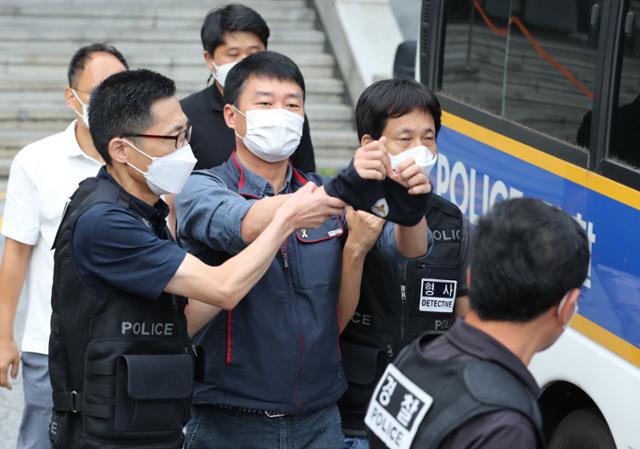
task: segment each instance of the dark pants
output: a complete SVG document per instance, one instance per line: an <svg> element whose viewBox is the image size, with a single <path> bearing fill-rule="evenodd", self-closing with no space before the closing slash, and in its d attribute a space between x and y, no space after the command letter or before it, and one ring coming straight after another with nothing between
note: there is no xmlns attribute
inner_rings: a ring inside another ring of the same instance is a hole
<svg viewBox="0 0 640 449"><path fill-rule="evenodd" d="M271 418L263 414L240 412L207 405L198 405L193 407L191 419L186 428L186 442L185 449L341 449L343 445L340 416L337 407L333 406L301 415L277 417Z"/></svg>

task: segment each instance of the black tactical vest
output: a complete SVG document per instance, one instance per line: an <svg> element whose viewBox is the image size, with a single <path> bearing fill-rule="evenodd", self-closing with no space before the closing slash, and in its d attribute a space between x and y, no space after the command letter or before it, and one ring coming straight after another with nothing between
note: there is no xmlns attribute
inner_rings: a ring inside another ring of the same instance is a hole
<svg viewBox="0 0 640 449"><path fill-rule="evenodd" d="M398 265L391 262L387 256L375 248L366 256L360 298L355 314L341 336L344 369L349 383L349 389L339 402L344 428L351 435L364 435L364 414L375 385L387 366L405 345L426 331L444 332L452 325L454 316L453 309L457 292L457 282L463 269L462 244L463 215L457 206L435 194L431 194L426 214L428 226L434 237L434 243L428 255L420 258L404 261Z"/></svg>
<svg viewBox="0 0 640 449"><path fill-rule="evenodd" d="M139 217L147 226L151 226L143 213L119 187L105 179L89 178L80 184L65 211L55 242L51 330L49 349L49 372L53 389L54 411L49 433L54 448L181 448L183 440L182 429L189 417L194 373L194 364L184 316L185 300L165 293L154 302L122 292L114 295L103 295L87 287L76 272L72 262L71 244L74 227L79 216L97 203L108 202L120 204ZM161 238L170 238L164 226L153 231ZM110 236L95 236L102 239Z"/></svg>
<svg viewBox="0 0 640 449"><path fill-rule="evenodd" d="M529 389L511 373L496 363L482 360L461 360L457 359L433 360L426 358L420 351L420 339L415 339L388 367L375 390L365 418L371 449L406 447L424 449L437 449L449 435L474 418L488 413L509 410L519 413L529 420L536 434L538 447L543 449L542 420L536 399Z"/></svg>

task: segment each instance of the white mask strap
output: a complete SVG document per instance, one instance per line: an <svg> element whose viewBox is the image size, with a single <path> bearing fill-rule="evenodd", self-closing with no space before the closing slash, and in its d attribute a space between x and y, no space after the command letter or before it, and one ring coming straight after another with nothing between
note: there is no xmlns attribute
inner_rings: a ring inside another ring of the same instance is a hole
<svg viewBox="0 0 640 449"><path fill-rule="evenodd" d="M123 139L126 143L137 151L142 154L148 158L153 161L154 159L155 161L156 157L149 156L148 154L141 150L136 146L130 142L126 139Z"/></svg>
<svg viewBox="0 0 640 449"><path fill-rule="evenodd" d="M79 97L75 89L72 88L71 91L75 98L79 101L82 106L86 106L86 105Z"/></svg>

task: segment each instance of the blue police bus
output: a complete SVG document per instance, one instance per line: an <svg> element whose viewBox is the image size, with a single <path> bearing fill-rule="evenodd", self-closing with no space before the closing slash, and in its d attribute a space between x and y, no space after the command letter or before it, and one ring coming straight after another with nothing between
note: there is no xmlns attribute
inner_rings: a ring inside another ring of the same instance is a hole
<svg viewBox="0 0 640 449"><path fill-rule="evenodd" d="M418 79L437 93L444 109L442 130L438 140L439 160L431 179L438 193L457 204L473 223L497 201L522 196L537 197L563 208L583 226L590 240L592 261L577 316L557 344L534 359L531 368L542 388L540 403L544 418L544 430L550 449L640 449L640 18L640 0L423 0L418 40L402 44L396 56L395 75L407 65ZM409 53L411 61L402 60Z"/></svg>

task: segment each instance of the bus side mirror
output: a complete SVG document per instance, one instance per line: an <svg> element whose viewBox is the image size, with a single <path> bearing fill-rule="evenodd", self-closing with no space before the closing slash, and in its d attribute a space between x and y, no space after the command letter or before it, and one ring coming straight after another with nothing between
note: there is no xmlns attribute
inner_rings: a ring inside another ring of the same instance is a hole
<svg viewBox="0 0 640 449"><path fill-rule="evenodd" d="M410 41L405 41L398 45L395 56L393 66L393 77L399 79L407 78L414 79L416 78L416 62L417 40L408 40Z"/></svg>

